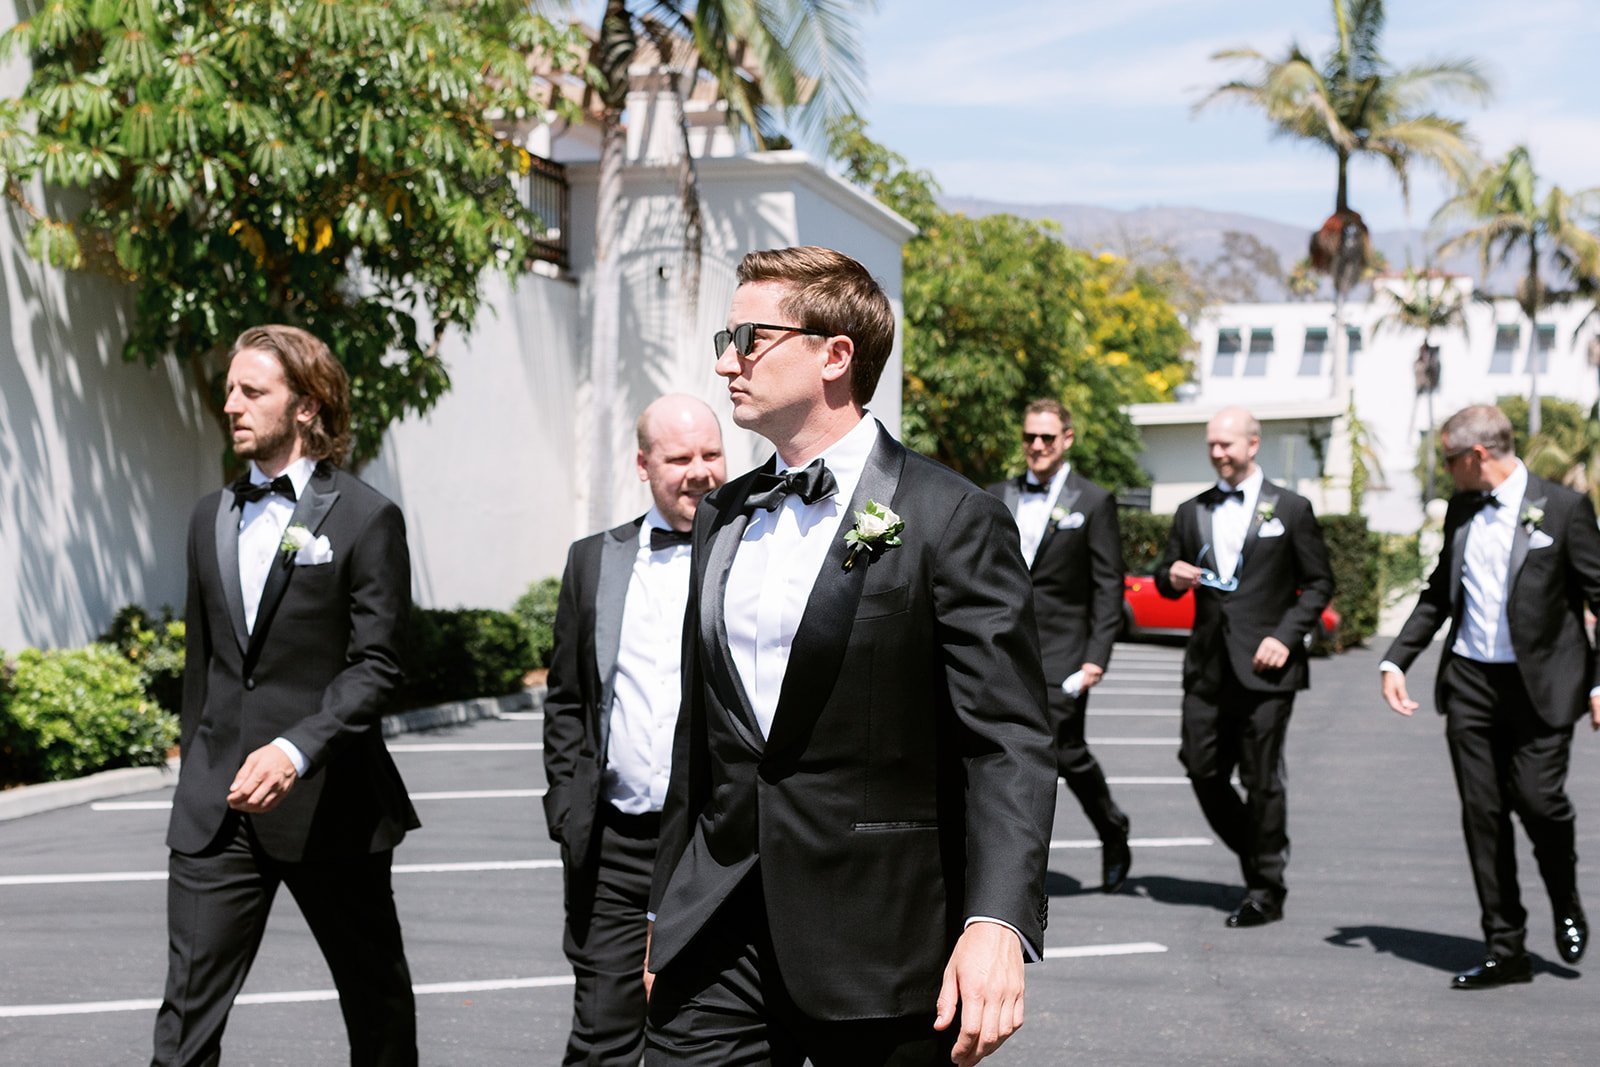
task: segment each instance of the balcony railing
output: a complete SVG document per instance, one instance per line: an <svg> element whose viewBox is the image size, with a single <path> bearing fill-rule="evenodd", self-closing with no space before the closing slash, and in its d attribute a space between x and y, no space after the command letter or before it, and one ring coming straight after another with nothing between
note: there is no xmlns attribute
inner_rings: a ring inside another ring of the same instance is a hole
<svg viewBox="0 0 1600 1067"><path fill-rule="evenodd" d="M530 155L531 166L523 181L526 206L540 219L540 226L533 235L531 258L554 264L564 269L569 266L570 190L564 165L536 155Z"/></svg>

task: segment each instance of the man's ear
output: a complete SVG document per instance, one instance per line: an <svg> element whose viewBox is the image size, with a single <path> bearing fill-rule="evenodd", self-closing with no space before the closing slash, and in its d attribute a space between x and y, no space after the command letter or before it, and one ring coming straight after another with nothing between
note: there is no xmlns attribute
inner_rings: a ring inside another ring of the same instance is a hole
<svg viewBox="0 0 1600 1067"><path fill-rule="evenodd" d="M638 477L641 482L648 482L648 471L646 459L646 452L642 449L636 450L636 469Z"/></svg>
<svg viewBox="0 0 1600 1067"><path fill-rule="evenodd" d="M843 379L853 365L854 349L852 338L842 335L837 335L824 340L825 357L822 369L822 377L825 382L831 382Z"/></svg>
<svg viewBox="0 0 1600 1067"><path fill-rule="evenodd" d="M320 412L320 402L312 397L302 397L298 399L294 417L297 423L303 426L309 425L317 416Z"/></svg>

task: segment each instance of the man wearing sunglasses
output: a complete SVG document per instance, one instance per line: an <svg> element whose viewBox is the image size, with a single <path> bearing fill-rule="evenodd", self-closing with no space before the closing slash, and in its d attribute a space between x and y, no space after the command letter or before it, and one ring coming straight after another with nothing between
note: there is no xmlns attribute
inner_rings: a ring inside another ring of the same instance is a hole
<svg viewBox="0 0 1600 1067"><path fill-rule="evenodd" d="M974 1064L999 1046L1023 1021L1023 961L1042 955L1044 878L1056 783L1029 580L1005 506L953 472L899 445L866 410L893 346L895 315L883 290L860 263L826 248L753 252L742 260L726 329L716 334L716 370L727 382L735 422L772 442L776 457L704 498L694 518L682 707L651 902L650 999L645 1064Z"/></svg>
<svg viewBox="0 0 1600 1067"><path fill-rule="evenodd" d="M1444 624L1450 627L1435 679L1435 706L1446 718L1446 737L1456 777L1470 864L1479 899L1487 954L1480 963L1453 977L1453 989L1476 989L1531 981L1533 969L1525 948L1527 914L1518 887L1512 812L1523 822L1551 902L1556 947L1564 963L1577 964L1586 950L1588 930L1577 889L1574 809L1564 789L1574 725L1586 715L1600 729L1600 664L1587 634L1584 605L1600 606L1600 535L1590 498L1533 475L1514 453L1512 424L1496 406L1474 406L1454 414L1440 429L1441 447L1456 489L1445 518L1443 553L1413 612L1381 663L1382 694L1392 710L1409 717L1420 705L1408 695L1404 673Z"/></svg>
<svg viewBox="0 0 1600 1067"><path fill-rule="evenodd" d="M1309 687L1306 641L1335 590L1326 546L1309 502L1294 491L1266 480L1256 460L1261 438L1259 422L1246 410L1236 407L1219 411L1206 425L1208 456L1219 477L1216 485L1178 507L1153 579L1162 595L1175 599L1193 589L1196 613L1184 660L1180 756L1203 812L1218 837L1239 857L1247 892L1225 923L1230 928L1254 927L1281 920L1287 888L1284 877L1288 854L1284 741L1296 691ZM1236 767L1246 794L1242 800L1230 781Z"/></svg>
<svg viewBox="0 0 1600 1067"><path fill-rule="evenodd" d="M1070 412L1055 399L1040 399L1026 405L1021 428L1026 474L987 487L1004 501L1017 522L1024 559L1030 567L1058 771L1088 817L1102 844L1102 890L1113 894L1125 884L1131 861L1128 839L1129 820L1112 798L1103 772L1085 743L1084 728L1088 691L1102 679L1122 617L1124 568L1115 496L1073 469L1065 457L1075 438Z"/></svg>

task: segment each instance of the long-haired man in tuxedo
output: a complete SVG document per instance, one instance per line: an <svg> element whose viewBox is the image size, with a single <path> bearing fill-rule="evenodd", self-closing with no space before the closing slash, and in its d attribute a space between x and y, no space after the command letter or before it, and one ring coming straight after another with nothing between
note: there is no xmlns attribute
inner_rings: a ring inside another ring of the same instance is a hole
<svg viewBox="0 0 1600 1067"><path fill-rule="evenodd" d="M705 498L695 516L681 712L654 886L647 1064L973 1064L996 1048L1022 1023L1024 959L1039 957L1045 916L1044 875L1056 783L1029 582L1011 519L1002 503L951 471L898 445L865 410L892 349L895 317L883 290L860 263L827 248L792 248L746 255L725 328L715 338L716 370L727 381L735 422L766 437L778 455Z"/></svg>
<svg viewBox="0 0 1600 1067"><path fill-rule="evenodd" d="M1575 965L1586 952L1588 929L1577 887L1574 809L1564 789L1574 725L1586 715L1600 729L1600 663L1585 626L1585 605L1600 605L1600 534L1589 498L1532 474L1514 454L1511 422L1496 406L1473 406L1452 415L1439 430L1442 454L1456 487L1446 515L1443 553L1416 606L1380 665L1383 697L1393 710L1408 717L1419 706L1408 694L1404 672L1446 622L1450 625L1435 683L1435 706L1445 717L1446 735L1462 807L1462 820L1488 954L1480 963L1453 977L1453 988L1474 989L1531 981L1533 967L1525 949L1527 915L1518 886L1512 813L1523 822L1552 905L1556 948L1563 961Z"/></svg>
<svg viewBox="0 0 1600 1067"><path fill-rule="evenodd" d="M330 967L347 1029L352 1065L416 1065L415 1004L390 882L392 850L418 821L381 736L380 721L402 676L399 650L410 603L409 560L403 520L395 505L338 466L349 445L348 383L344 370L320 340L298 328L272 325L247 329L232 346L225 397L234 453L250 465L236 483L199 501L188 536L187 645L181 720L182 768L169 823L168 977L155 1028L154 1065L211 1065L219 1062L223 1028L261 940L279 885L291 891Z"/></svg>

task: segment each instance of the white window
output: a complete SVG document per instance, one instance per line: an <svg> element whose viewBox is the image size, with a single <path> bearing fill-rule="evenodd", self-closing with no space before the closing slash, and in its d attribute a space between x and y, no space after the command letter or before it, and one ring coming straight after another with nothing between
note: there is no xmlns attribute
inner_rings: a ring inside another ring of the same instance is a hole
<svg viewBox="0 0 1600 1067"><path fill-rule="evenodd" d="M1249 348L1247 353L1243 371L1244 376L1257 377L1266 376L1268 361L1274 350L1274 336L1271 328L1251 330Z"/></svg>
<svg viewBox="0 0 1600 1067"><path fill-rule="evenodd" d="M1241 334L1238 328L1225 328L1219 330L1216 354L1214 359L1212 371L1214 377L1232 377L1235 373L1238 356L1241 349Z"/></svg>
<svg viewBox="0 0 1600 1067"><path fill-rule="evenodd" d="M1328 331L1327 327L1308 327L1305 332L1304 344L1298 372L1299 376L1320 377L1323 373L1323 361L1327 349Z"/></svg>
<svg viewBox="0 0 1600 1067"><path fill-rule="evenodd" d="M1515 355L1520 343L1520 325L1499 325L1496 330L1495 341L1488 370L1489 374L1503 375L1512 373Z"/></svg>

